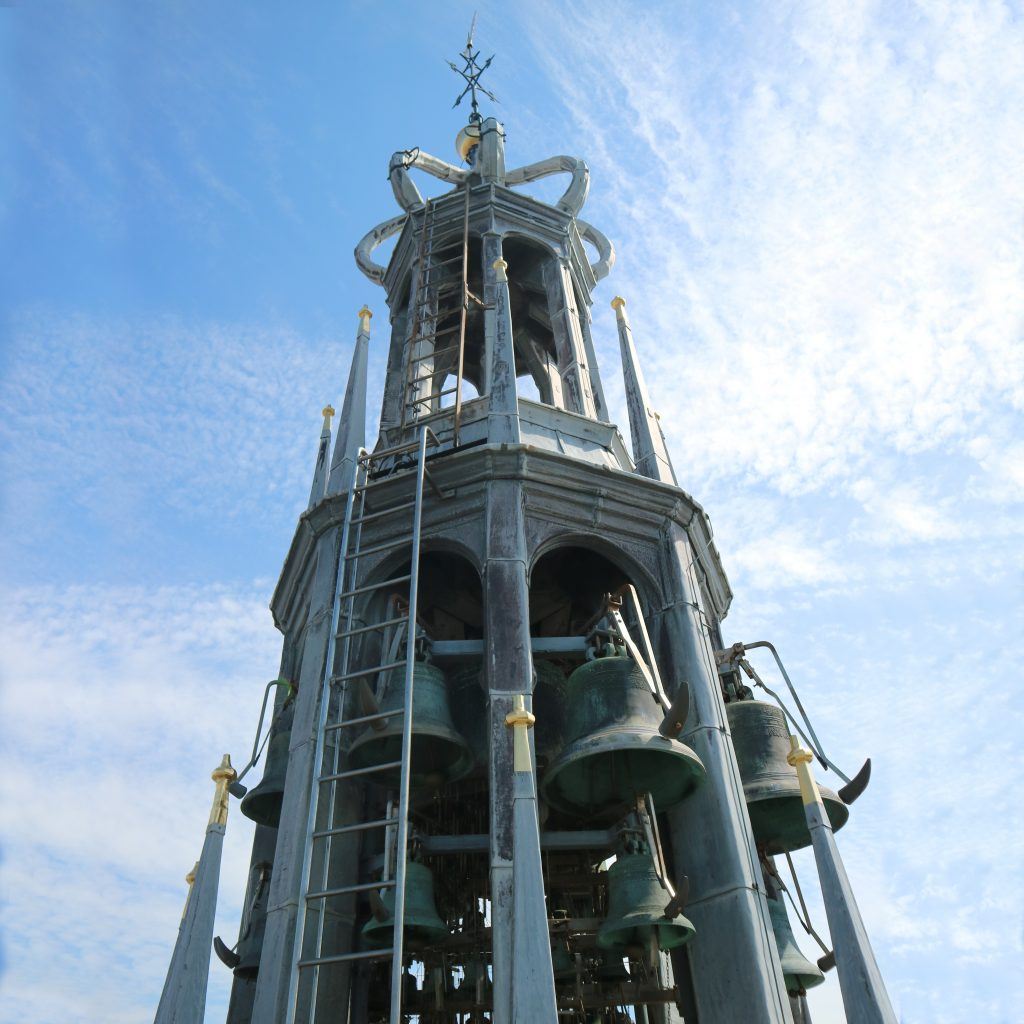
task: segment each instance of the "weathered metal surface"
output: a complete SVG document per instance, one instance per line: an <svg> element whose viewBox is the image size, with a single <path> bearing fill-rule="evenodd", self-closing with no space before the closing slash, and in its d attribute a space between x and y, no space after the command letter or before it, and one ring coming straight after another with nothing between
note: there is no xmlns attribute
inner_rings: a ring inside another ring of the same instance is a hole
<svg viewBox="0 0 1024 1024"><path fill-rule="evenodd" d="M811 835L818 875L848 1024L893 1024L897 1022L854 895L835 841L826 806L810 768L813 755L800 749L794 737L789 761L798 772L808 827Z"/></svg>
<svg viewBox="0 0 1024 1024"><path fill-rule="evenodd" d="M786 762L790 747L790 733L782 710L774 704L755 700L734 701L725 706L755 842L769 854L798 850L811 844L796 770ZM832 790L822 786L821 794L836 829L845 824L849 816L849 810Z"/></svg>
<svg viewBox="0 0 1024 1024"><path fill-rule="evenodd" d="M653 941L661 951L671 950L689 941L694 936L694 929L690 921L681 913L671 920L665 917L665 909L669 899L657 876L650 853L635 853L619 856L608 872L608 914L598 933L597 942L601 948L621 952L637 947L645 951L649 950Z"/></svg>
<svg viewBox="0 0 1024 1024"><path fill-rule="evenodd" d="M410 950L426 945L435 944L445 939L448 933L448 926L439 916L435 905L433 875L425 865L410 860L406 866L404 922L404 940ZM395 926L395 892L393 886L380 892L380 917L373 915L360 930L362 937L368 948L383 948L391 945Z"/></svg>
<svg viewBox="0 0 1024 1024"><path fill-rule="evenodd" d="M820 968L805 957L800 950L794 937L782 896L780 892L775 898L769 898L768 902L774 937L779 954L786 988L791 997L803 995L807 989L815 987L824 982L824 975Z"/></svg>
<svg viewBox="0 0 1024 1024"><path fill-rule="evenodd" d="M546 771L543 786L544 799L557 808L585 816L589 821L610 822L636 801L637 794L652 793L657 807L666 809L680 802L697 787L705 775L702 763L688 746L658 733L663 714L636 663L628 657L598 658L576 669L568 680L566 746Z"/></svg>
<svg viewBox="0 0 1024 1024"><path fill-rule="evenodd" d="M473 755L469 744L456 728L450 709L448 681L443 671L435 665L417 662L414 669L411 769L410 784L417 789L436 788L445 783L465 776L473 767ZM366 728L352 745L349 754L349 767L359 768L400 761L403 726L402 717L394 717ZM404 700L404 669L390 672L377 708L366 713L389 712L402 708ZM396 770L383 778L394 781L398 774Z"/></svg>

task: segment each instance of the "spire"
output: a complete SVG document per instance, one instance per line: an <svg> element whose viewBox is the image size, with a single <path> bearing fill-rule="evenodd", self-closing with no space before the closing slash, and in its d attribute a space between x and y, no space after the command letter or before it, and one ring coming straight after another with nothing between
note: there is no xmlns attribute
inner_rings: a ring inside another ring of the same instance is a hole
<svg viewBox="0 0 1024 1024"><path fill-rule="evenodd" d="M367 370L371 311L364 305L358 314L359 324L341 416L326 493L331 495L347 491L354 481L358 453L365 445Z"/></svg>
<svg viewBox="0 0 1024 1024"><path fill-rule="evenodd" d="M657 415L652 408L645 381L639 363L632 336L631 329L625 310L625 300L617 296L610 302L616 313L626 398L636 471L642 475L678 486L674 471Z"/></svg>
<svg viewBox="0 0 1024 1024"><path fill-rule="evenodd" d="M223 840L228 812L228 787L237 776L226 753L220 765L210 774L216 785L215 795L200 859L186 877L189 887L186 903L174 950L155 1017L155 1024L198 1024L204 1017Z"/></svg>
<svg viewBox="0 0 1024 1024"><path fill-rule="evenodd" d="M326 405L322 411L323 421L313 479L309 500L308 508L312 508L323 498L327 481L331 434L331 420L335 413L334 408L330 405Z"/></svg>

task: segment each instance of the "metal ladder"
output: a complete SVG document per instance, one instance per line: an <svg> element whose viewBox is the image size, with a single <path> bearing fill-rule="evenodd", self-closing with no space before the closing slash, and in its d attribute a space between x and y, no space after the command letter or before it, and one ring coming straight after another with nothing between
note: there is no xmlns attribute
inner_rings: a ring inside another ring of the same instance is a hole
<svg viewBox="0 0 1024 1024"><path fill-rule="evenodd" d="M450 221L443 220L438 224L435 215L436 200L425 199L418 257L418 271L412 328L406 343L405 359L406 371L402 418L402 427L449 414L450 408L433 408L435 403L454 394L453 444L458 445L461 414L465 340L468 309L471 302L483 307L485 303L468 288L468 250L471 189L467 181L463 186L464 200L461 241L458 255L442 259L435 258L453 246L444 242L444 229ZM439 300L457 295L459 299L459 323L438 330ZM452 371L446 356L455 356L455 386L434 391L434 381L439 375L444 380ZM439 276L445 267L460 266L460 281L444 284ZM440 227L441 237L435 241L435 235ZM444 364L437 367L438 358Z"/></svg>
<svg viewBox="0 0 1024 1024"><path fill-rule="evenodd" d="M422 426L416 441L371 454L361 451L357 464L355 481L348 495L338 559L330 632L325 659L313 765L314 775L306 829L286 1021L296 1024L301 972L313 971L306 1021L314 1021L321 966L343 962L392 958L390 1024L401 1024L406 855L409 835L408 818L419 558L425 479L440 494L426 468L426 447L440 443L428 426ZM385 889L395 889L393 946L333 954L323 953L323 933L327 898ZM325 758L328 733L371 724L398 717L403 719L401 759L364 768L342 769L340 762L341 743L335 741L331 758ZM383 880L328 888L332 842L337 836L385 828L385 860ZM397 769L401 770L397 810L379 819L336 825L334 818L338 783ZM375 511L367 511L366 493L377 484L370 467L384 459L415 450L414 494L410 500ZM405 667L403 708L345 718L349 684ZM405 613L371 625L353 626L357 599L376 591L409 583L409 599ZM358 568L360 556L411 546L410 573L376 583L359 585ZM361 669L352 668L353 638L379 630L398 638L405 629L406 655L383 653L382 663ZM365 548L361 546L362 526L365 522L412 510L411 536ZM313 956L302 958L311 906L320 903ZM319 883L312 887L314 844L325 843ZM329 787L326 828L316 830L321 791ZM332 690L337 685L342 686L337 720L332 720ZM394 849L395 871L388 879L389 849ZM332 673L340 642L339 673ZM396 832L393 844L387 841Z"/></svg>

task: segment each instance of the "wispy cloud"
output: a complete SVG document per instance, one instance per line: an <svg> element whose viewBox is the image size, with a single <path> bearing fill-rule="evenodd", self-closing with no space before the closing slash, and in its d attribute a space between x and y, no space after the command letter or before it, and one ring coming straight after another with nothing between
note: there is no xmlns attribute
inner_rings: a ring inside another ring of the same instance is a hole
<svg viewBox="0 0 1024 1024"><path fill-rule="evenodd" d="M8 592L0 624L0 689L4 726L0 828L4 833L2 1021L129 1021L152 1016L186 896L183 876L198 855L214 788L208 775L226 750L242 765L250 751L263 682L276 674L280 648L265 603L268 580L243 588L39 588ZM236 936L253 828L234 806L229 824L217 928L232 945ZM211 976L211 1019L223 1018L231 975L215 959Z"/></svg>

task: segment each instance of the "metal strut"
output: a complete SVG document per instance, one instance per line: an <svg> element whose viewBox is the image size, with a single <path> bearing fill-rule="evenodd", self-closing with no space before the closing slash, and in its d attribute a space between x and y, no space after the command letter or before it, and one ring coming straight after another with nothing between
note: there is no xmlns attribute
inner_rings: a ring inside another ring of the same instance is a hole
<svg viewBox="0 0 1024 1024"><path fill-rule="evenodd" d="M324 665L314 753L314 775L307 818L286 1018L287 1024L298 1021L302 971L311 972L306 1022L314 1021L321 966L355 961L392 959L390 1024L402 1024L403 934L407 853L414 671L416 651L418 583L427 446L440 443L426 424L419 429L413 485L414 497L387 509L367 511L366 494L376 484L370 472L373 463L394 454L394 450L359 454L355 480L348 494L338 557L330 629ZM377 890L394 889L394 927L391 947L352 951L325 951L323 943L327 898ZM384 828L386 848L394 853L394 876L387 878L390 858L385 857L384 877L379 881L338 886L329 885L332 845L336 838ZM392 801L384 818L336 824L337 786L350 780L361 781L374 773L399 770L397 808ZM375 728L399 716L403 722L400 760L353 770L343 766L339 730L368 725ZM359 713L360 700L348 700L350 682L365 686L365 681L404 667L404 697L402 710L381 712L370 697L371 713ZM367 553L410 546L410 573L376 584L359 584L359 558ZM393 601L381 622L354 627L357 598L385 586L408 581L409 597L401 615ZM391 513L398 515L412 510L411 533L389 544L361 545L363 523ZM354 666L352 638L380 630L382 662L365 668ZM317 917L311 954L304 956L311 913ZM326 823L316 828L322 790L327 790ZM316 843L322 843L322 866L315 881L312 877ZM327 735L335 734L331 753L327 755ZM339 701L332 700L334 686L340 686ZM403 636L405 641L405 657L398 657ZM332 707L337 707L337 720L332 722Z"/></svg>

